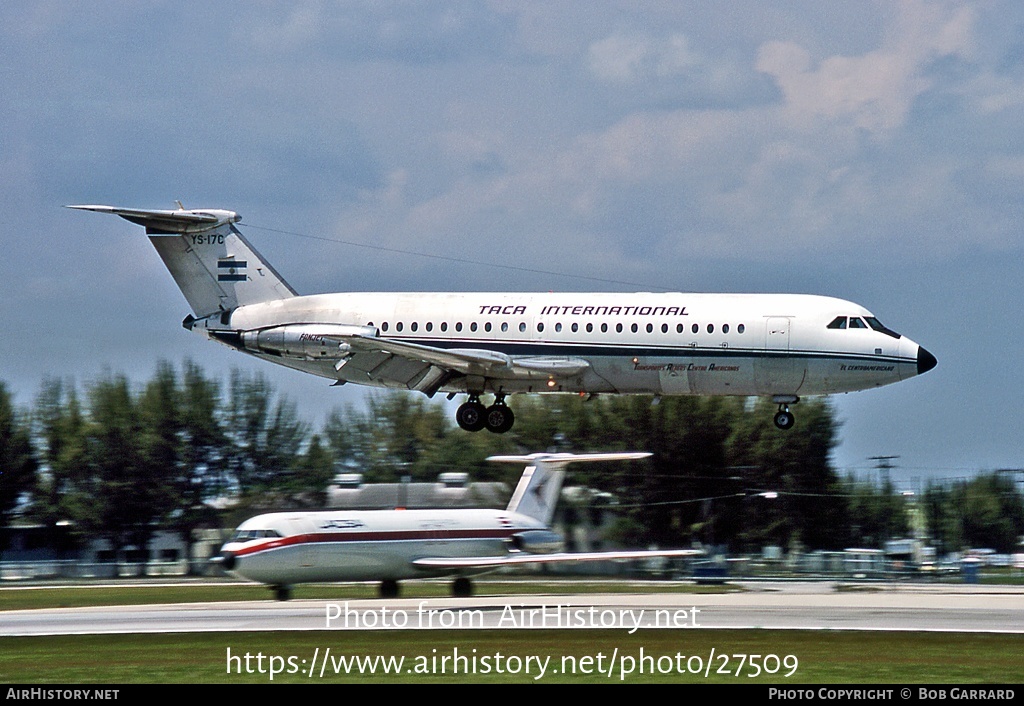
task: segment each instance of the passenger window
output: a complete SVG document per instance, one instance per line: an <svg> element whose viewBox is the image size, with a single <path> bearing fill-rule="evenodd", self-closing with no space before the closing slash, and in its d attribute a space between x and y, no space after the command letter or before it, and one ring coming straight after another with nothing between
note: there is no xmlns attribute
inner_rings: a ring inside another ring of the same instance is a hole
<svg viewBox="0 0 1024 706"><path fill-rule="evenodd" d="M714 331L714 325L712 324L708 324L707 327L707 332L711 335Z"/></svg>
<svg viewBox="0 0 1024 706"><path fill-rule="evenodd" d="M573 333L579 332L578 331L578 325L577 323L573 323L571 326L571 329Z"/></svg>
<svg viewBox="0 0 1024 706"><path fill-rule="evenodd" d="M607 333L608 329L608 327L607 323L602 323L601 326L601 332L603 333Z"/></svg>
<svg viewBox="0 0 1024 706"><path fill-rule="evenodd" d="M722 327L722 331L724 334L728 334L730 330L730 328L729 324L724 324Z"/></svg>
<svg viewBox="0 0 1024 706"><path fill-rule="evenodd" d="M652 333L653 331L653 325L649 323L648 323L646 327L647 334L648 333Z"/></svg>
<svg viewBox="0 0 1024 706"><path fill-rule="evenodd" d="M504 321L501 325L501 331L503 332L507 332L508 330L508 323Z"/></svg>
<svg viewBox="0 0 1024 706"><path fill-rule="evenodd" d="M668 333L669 327L667 323L663 324L661 329L663 334Z"/></svg>
<svg viewBox="0 0 1024 706"><path fill-rule="evenodd" d="M632 333L636 333L638 331L638 327L636 323L633 323L631 326L631 331Z"/></svg>
<svg viewBox="0 0 1024 706"><path fill-rule="evenodd" d="M463 324L461 322L457 322L455 325L455 329L457 332L461 332L463 328Z"/></svg>
<svg viewBox="0 0 1024 706"><path fill-rule="evenodd" d="M472 332L476 332L478 327L478 326L477 322L472 322L470 325L470 329Z"/></svg>
<svg viewBox="0 0 1024 706"><path fill-rule="evenodd" d="M544 330L544 325L543 323L539 323L538 322L537 327L538 332L543 332Z"/></svg>
<svg viewBox="0 0 1024 706"><path fill-rule="evenodd" d="M433 328L433 324L431 322L427 322L425 325L425 329L427 332L431 332Z"/></svg>
<svg viewBox="0 0 1024 706"><path fill-rule="evenodd" d="M695 324L692 325L691 330L693 334L697 334L699 331L699 325L695 323Z"/></svg>
<svg viewBox="0 0 1024 706"><path fill-rule="evenodd" d="M684 330L684 326L680 323L681 324L677 324L676 331L681 334Z"/></svg>
<svg viewBox="0 0 1024 706"><path fill-rule="evenodd" d="M442 322L440 325L440 329L442 332L446 332L448 328L447 322Z"/></svg>
<svg viewBox="0 0 1024 706"><path fill-rule="evenodd" d="M486 322L484 326L484 330L487 332L491 332L492 326L491 322Z"/></svg>
<svg viewBox="0 0 1024 706"><path fill-rule="evenodd" d="M742 335L745 331L745 325L743 324L739 324L737 328L737 332Z"/></svg>
<svg viewBox="0 0 1024 706"><path fill-rule="evenodd" d="M562 328L562 327L561 323L556 323L555 326L555 332L561 332Z"/></svg>
<svg viewBox="0 0 1024 706"><path fill-rule="evenodd" d="M846 329L847 325L847 317L841 316L836 318L828 324L827 328L832 329Z"/></svg>
<svg viewBox="0 0 1024 706"><path fill-rule="evenodd" d="M414 323L411 323L410 330L415 333L418 329L418 323L416 322L412 322Z"/></svg>
<svg viewBox="0 0 1024 706"><path fill-rule="evenodd" d="M622 333L623 327L622 323L617 323L616 326L616 332L618 333Z"/></svg>
<svg viewBox="0 0 1024 706"><path fill-rule="evenodd" d="M521 322L519 325L519 330L521 333L525 333L527 329L527 327L525 323Z"/></svg>
<svg viewBox="0 0 1024 706"><path fill-rule="evenodd" d="M403 329L403 324L402 322L398 322L396 325L396 331L401 332Z"/></svg>
<svg viewBox="0 0 1024 706"><path fill-rule="evenodd" d="M587 325L586 323L586 332L588 333L592 333L593 329L593 325L592 323L588 323Z"/></svg>
<svg viewBox="0 0 1024 706"><path fill-rule="evenodd" d="M382 332L387 332L389 329L389 324L386 322L384 322L381 327Z"/></svg>

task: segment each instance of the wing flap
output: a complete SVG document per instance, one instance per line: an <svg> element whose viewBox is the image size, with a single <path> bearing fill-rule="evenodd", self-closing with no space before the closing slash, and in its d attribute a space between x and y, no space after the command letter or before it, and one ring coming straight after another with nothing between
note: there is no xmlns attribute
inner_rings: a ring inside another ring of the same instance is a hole
<svg viewBox="0 0 1024 706"><path fill-rule="evenodd" d="M342 339L350 345L353 350L378 353L385 352L406 359L430 364L440 369L468 375L481 375L500 378L517 377L538 377L576 375L590 367L589 361L579 358L557 357L512 357L500 352L484 349L446 349L383 338L360 335Z"/></svg>

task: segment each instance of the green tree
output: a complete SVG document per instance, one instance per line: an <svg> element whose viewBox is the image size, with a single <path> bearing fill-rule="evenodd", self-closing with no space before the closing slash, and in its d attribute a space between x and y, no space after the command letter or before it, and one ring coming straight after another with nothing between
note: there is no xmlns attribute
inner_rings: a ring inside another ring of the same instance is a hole
<svg viewBox="0 0 1024 706"><path fill-rule="evenodd" d="M261 373L251 376L234 369L231 375L225 429L230 448L227 465L239 493L242 507L270 507L281 498L280 487L287 482L308 437L309 424L299 418L294 403L276 393L269 381Z"/></svg>
<svg viewBox="0 0 1024 706"><path fill-rule="evenodd" d="M197 530L203 528L220 528L219 512L212 506L212 501L226 497L233 486L228 471L228 441L223 427L220 388L218 382L207 377L199 366L190 360L182 365L180 389L178 393L179 421L178 449L176 472L172 479L173 510L166 522L190 547L189 572L194 573L199 569L191 559L193 554L191 547Z"/></svg>
<svg viewBox="0 0 1024 706"><path fill-rule="evenodd" d="M155 442L147 438L145 417L131 391L128 380L122 375L108 376L92 384L88 389L89 411L86 432L85 474L82 479L82 488L91 501L80 509L80 522L95 534L106 539L116 554L133 545L142 552L146 552L159 520L167 510L167 496Z"/></svg>
<svg viewBox="0 0 1024 706"><path fill-rule="evenodd" d="M81 539L82 528L77 521L90 501L82 486L83 478L86 471L86 421L74 383L56 378L47 378L43 383L36 401L33 418L33 437L41 466L32 495L30 509L31 517L45 528L51 545L62 551L72 549L64 543L68 535L58 529L61 525L71 524L73 537Z"/></svg>
<svg viewBox="0 0 1024 706"><path fill-rule="evenodd" d="M8 539L5 533L13 514L34 484L37 464L30 441L29 424L15 409L10 395L5 384L0 383L0 530L5 531L0 537L0 549L6 548Z"/></svg>

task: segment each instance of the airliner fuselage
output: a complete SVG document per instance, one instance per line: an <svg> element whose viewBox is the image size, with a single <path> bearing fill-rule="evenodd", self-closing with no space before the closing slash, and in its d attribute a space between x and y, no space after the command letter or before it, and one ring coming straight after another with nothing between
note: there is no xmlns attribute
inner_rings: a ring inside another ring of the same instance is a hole
<svg viewBox="0 0 1024 706"><path fill-rule="evenodd" d="M384 387L408 387L399 370L404 360L369 361L396 368L388 376L368 365L336 368L335 345L321 337L336 325L359 327L381 339L447 350L487 350L514 358L540 358L552 364L560 360L567 371L555 376L548 370L526 370L494 380L482 370L477 392L552 392L794 396L856 391L893 383L919 374L931 364L928 354L910 339L868 324L875 321L871 313L857 304L829 297L779 294L551 294L467 293L433 294L346 293L307 296L237 308L225 322L208 321L210 335L221 340L232 331L262 331L239 342L244 350L279 363L328 378ZM471 392L465 376L442 385L440 391ZM572 361L580 361L579 370L572 370Z"/></svg>

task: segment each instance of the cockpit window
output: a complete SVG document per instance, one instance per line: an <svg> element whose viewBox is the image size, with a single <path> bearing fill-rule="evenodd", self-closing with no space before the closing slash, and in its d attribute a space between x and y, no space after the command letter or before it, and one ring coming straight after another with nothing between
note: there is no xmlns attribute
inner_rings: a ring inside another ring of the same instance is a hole
<svg viewBox="0 0 1024 706"><path fill-rule="evenodd" d="M847 325L847 317L843 316L838 316L833 321L828 324L827 328L832 329L846 329Z"/></svg>
<svg viewBox="0 0 1024 706"><path fill-rule="evenodd" d="M238 530L232 538L231 542L242 542L251 541L257 539L279 537L283 536L274 529L255 529L253 530Z"/></svg>
<svg viewBox="0 0 1024 706"><path fill-rule="evenodd" d="M859 318L855 317L850 317L849 322L849 327L852 329L862 329L867 328L866 324Z"/></svg>
<svg viewBox="0 0 1024 706"><path fill-rule="evenodd" d="M886 327L875 317L864 317L870 327L874 330L880 332L897 339L901 338L900 334Z"/></svg>

